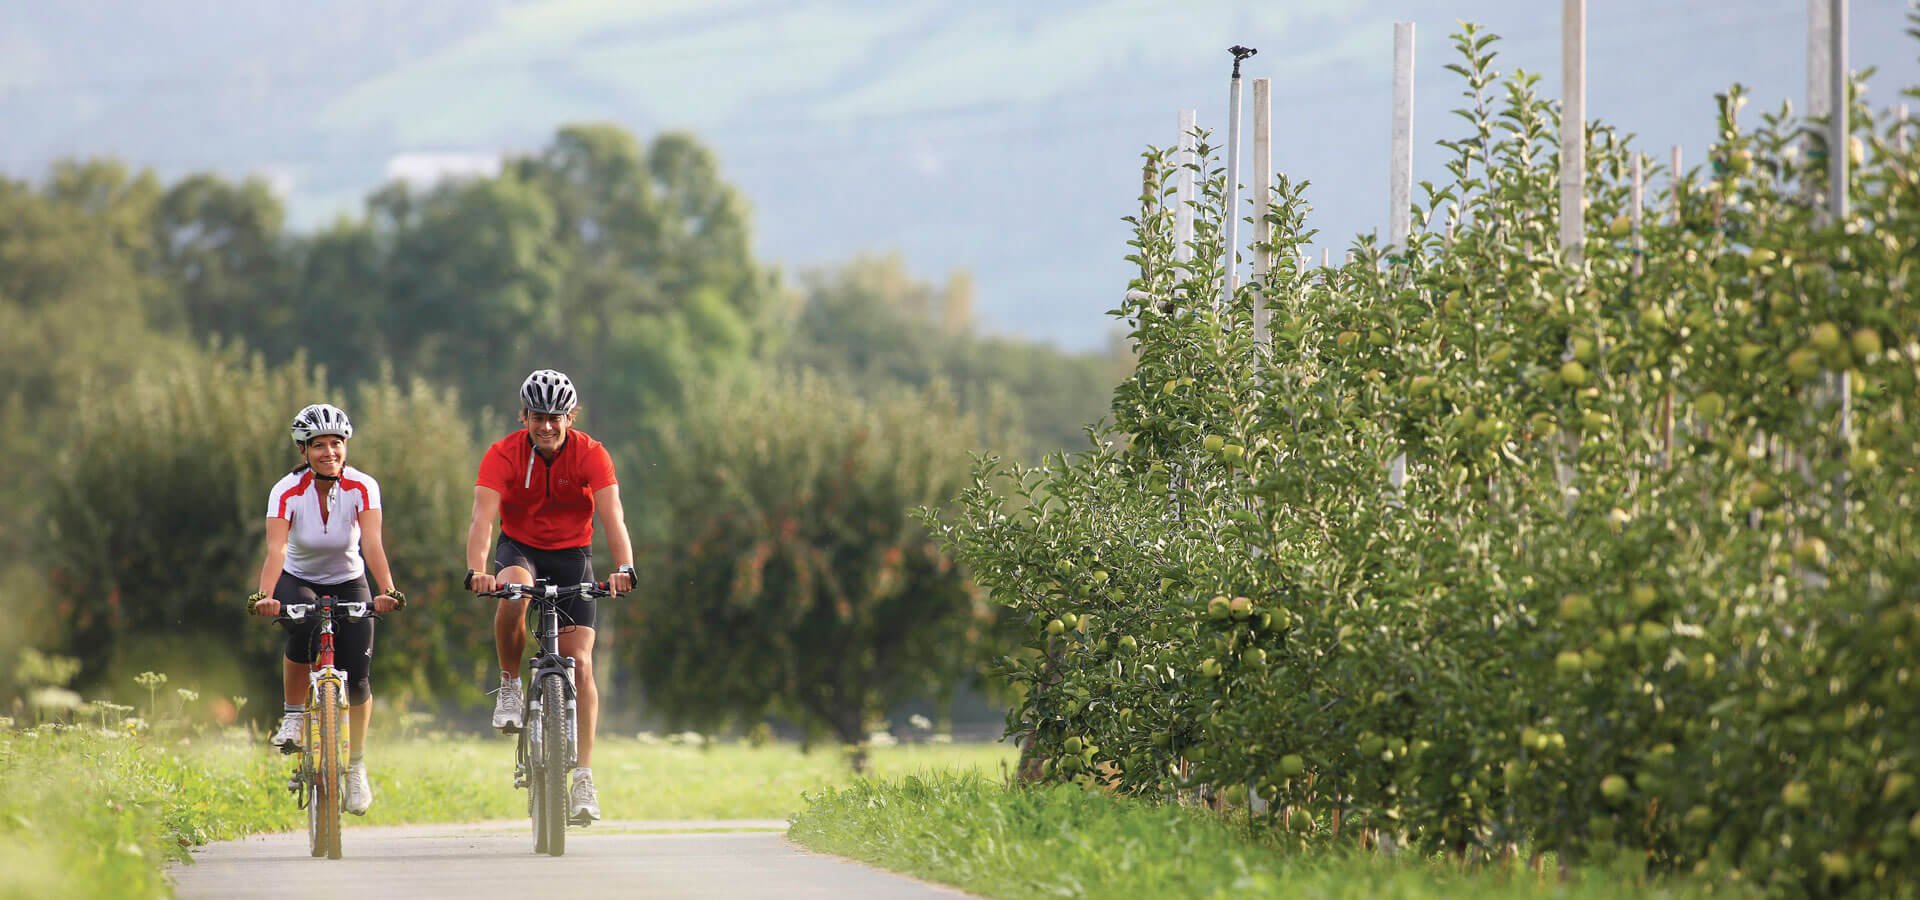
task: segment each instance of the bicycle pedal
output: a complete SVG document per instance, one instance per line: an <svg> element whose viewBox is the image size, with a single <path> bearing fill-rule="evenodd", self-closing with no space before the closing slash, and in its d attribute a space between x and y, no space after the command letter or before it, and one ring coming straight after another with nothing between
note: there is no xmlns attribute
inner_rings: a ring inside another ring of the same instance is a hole
<svg viewBox="0 0 1920 900"><path fill-rule="evenodd" d="M278 748L282 755L293 755L303 752L302 748L295 744L289 743L279 745Z"/></svg>

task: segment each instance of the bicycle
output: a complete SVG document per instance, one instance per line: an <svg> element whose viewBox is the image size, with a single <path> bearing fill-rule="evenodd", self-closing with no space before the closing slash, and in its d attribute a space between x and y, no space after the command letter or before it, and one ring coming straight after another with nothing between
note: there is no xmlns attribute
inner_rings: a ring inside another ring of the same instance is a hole
<svg viewBox="0 0 1920 900"><path fill-rule="evenodd" d="M534 834L534 852L562 857L565 849L565 830L569 823L567 778L578 763L576 691L574 681L575 659L559 655L559 602L577 597L593 599L613 596L607 582L554 586L541 579L532 586L513 584L477 596L517 601L524 597L538 603L538 623L533 634L539 651L528 661L530 676L516 752L514 788L528 790L528 807Z"/></svg>
<svg viewBox="0 0 1920 900"><path fill-rule="evenodd" d="M341 824L347 731L344 725L347 673L335 666L334 620L342 614L349 621L377 618L367 601L339 601L333 596L322 596L312 603L284 603L276 622L299 622L315 616L320 623L319 646L312 665L303 740L300 747L282 746L283 754L301 754L286 788L296 795L296 804L307 811L311 856L342 859Z"/></svg>

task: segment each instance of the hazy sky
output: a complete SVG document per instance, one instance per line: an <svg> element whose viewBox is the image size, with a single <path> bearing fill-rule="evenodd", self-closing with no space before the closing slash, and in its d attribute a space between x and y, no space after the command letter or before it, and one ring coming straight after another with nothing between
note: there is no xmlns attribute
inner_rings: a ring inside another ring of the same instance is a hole
<svg viewBox="0 0 1920 900"><path fill-rule="evenodd" d="M296 223L311 225L350 211L386 177L445 169L480 172L502 152L537 149L561 122L610 119L645 135L670 127L698 132L753 201L762 255L790 269L834 262L863 250L897 250L929 278L960 268L974 273L980 313L994 328L1086 347L1112 329L1102 314L1125 289L1126 225L1138 188L1140 151L1174 141L1177 110L1196 108L1203 126L1224 129L1230 43L1260 48L1244 74L1275 79L1275 168L1311 181L1312 223L1335 248L1385 223L1392 21L1417 23L1416 178L1440 178L1441 156L1431 142L1453 134L1460 83L1441 67L1453 60L1448 33L1467 19L1503 36L1499 68L1540 71L1542 92L1559 96L1559 4L1548 0L1209 2L856 2L799 4L759 0L544 0L505 2L340 0L336 2L12 4L0 10L0 168L35 177L57 156L114 153L173 175L193 169L266 174L285 191ZM1636 134L1661 159L1675 142L1697 163L1713 131L1713 94L1737 80L1756 96L1748 115L1805 98L1805 0L1590 0L1588 114ZM1854 0L1851 35L1855 67L1879 66L1870 100L1883 106L1920 79L1920 43L1905 35L1905 2Z"/></svg>

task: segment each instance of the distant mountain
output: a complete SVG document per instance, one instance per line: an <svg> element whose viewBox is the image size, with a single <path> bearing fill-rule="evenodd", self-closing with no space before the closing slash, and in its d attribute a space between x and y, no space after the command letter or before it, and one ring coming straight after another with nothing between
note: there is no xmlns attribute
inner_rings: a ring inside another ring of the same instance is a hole
<svg viewBox="0 0 1920 900"><path fill-rule="evenodd" d="M762 254L795 267L829 263L865 250L898 250L924 275L968 268L977 279L980 316L997 328L1083 347L1098 344L1112 326L1101 314L1125 286L1125 224L1138 188L1140 150L1173 141L1177 109L1198 108L1203 126L1224 129L1229 43L1260 47L1245 72L1275 80L1275 166L1309 180L1324 243L1335 248L1384 221L1391 20L1419 23L1416 139L1425 143L1452 133L1460 84L1443 70L1456 20L1479 21L1502 36L1503 70L1519 65L1544 73L1540 89L1557 95L1559 4L1540 0L1200 2L783 3L772 0L527 0L516 2L342 0L307 4L130 3L12 4L0 10L0 168L17 177L37 176L58 156L115 154L174 175L194 168L266 175L285 191L295 222L310 226L351 210L384 179L486 169L500 153L538 147L562 121L612 120L639 132L688 129L718 149L729 174L754 198ZM1762 109L1805 95L1804 0L1727 3L1615 0L1590 6L1589 113L1646 137L1650 150L1681 141L1698 161L1712 132L1712 93L1737 80L1751 86ZM1879 65L1877 102L1920 80L1920 45L1903 35L1905 3L1855 0L1852 15L1855 65ZM1439 177L1439 155L1423 148L1415 157L1419 177Z"/></svg>

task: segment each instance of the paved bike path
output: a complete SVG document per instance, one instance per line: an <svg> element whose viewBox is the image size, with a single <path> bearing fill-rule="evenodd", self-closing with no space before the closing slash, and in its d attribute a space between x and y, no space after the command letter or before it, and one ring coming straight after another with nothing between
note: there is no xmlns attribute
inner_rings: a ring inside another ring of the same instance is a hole
<svg viewBox="0 0 1920 900"><path fill-rule="evenodd" d="M214 843L193 851L194 863L172 867L180 898L273 898L277 900L372 900L383 897L524 900L531 897L563 896L573 900L598 897L955 898L965 894L834 857L812 853L787 840L780 820L724 820L716 821L611 821L568 831L566 854L559 858L532 854L529 825L526 821L347 828L343 833L343 860L312 859L304 831Z"/></svg>

